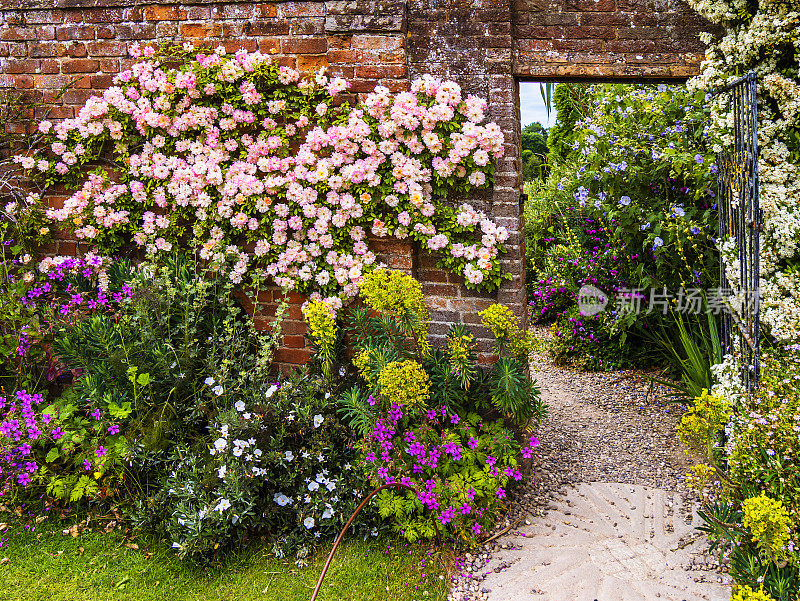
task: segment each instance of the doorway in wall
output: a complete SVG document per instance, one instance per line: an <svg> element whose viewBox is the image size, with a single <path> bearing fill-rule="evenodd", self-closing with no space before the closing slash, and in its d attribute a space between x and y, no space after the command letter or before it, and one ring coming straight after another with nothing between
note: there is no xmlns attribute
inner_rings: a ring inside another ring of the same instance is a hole
<svg viewBox="0 0 800 601"><path fill-rule="evenodd" d="M706 312L718 295L718 252L714 243L717 230L715 153L706 135L708 100L705 94L675 83L520 82L521 154L523 176L528 307L532 321L551 328L550 350L557 361L595 370L654 366L669 367L676 373L686 353L680 334L683 329L709 360L715 351L715 319L707 319Z"/></svg>

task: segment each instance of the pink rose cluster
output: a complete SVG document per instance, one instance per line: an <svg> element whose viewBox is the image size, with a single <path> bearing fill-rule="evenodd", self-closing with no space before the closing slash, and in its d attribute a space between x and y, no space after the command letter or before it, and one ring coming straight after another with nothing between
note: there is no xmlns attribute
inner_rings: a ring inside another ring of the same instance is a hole
<svg viewBox="0 0 800 601"><path fill-rule="evenodd" d="M116 250L128 236L152 255L188 246L234 282L271 277L277 284L306 293L354 297L364 274L378 266L375 254L368 249L367 236L411 238L438 256L441 265L464 275L468 286L491 289L507 278L498 260L510 233L470 205L449 206L445 196L492 184L495 159L503 156L503 133L495 123L484 124L486 101L471 95L464 96L458 84L426 76L413 82L409 91L393 94L381 85L355 108L335 98L350 86L343 78L328 78L323 71L303 76L295 70L275 65L268 56L255 52L197 54L188 46L176 53L184 59L178 68L167 68L163 56L135 45L131 54L144 57L117 76L114 86L87 101L74 119L39 126L49 143L34 156L17 158L34 174L43 172L52 181L75 181L80 186L61 208L48 210L48 217L72 228L77 238L94 242L102 251ZM97 171L85 176L86 169L110 152L118 168L113 176Z"/></svg>

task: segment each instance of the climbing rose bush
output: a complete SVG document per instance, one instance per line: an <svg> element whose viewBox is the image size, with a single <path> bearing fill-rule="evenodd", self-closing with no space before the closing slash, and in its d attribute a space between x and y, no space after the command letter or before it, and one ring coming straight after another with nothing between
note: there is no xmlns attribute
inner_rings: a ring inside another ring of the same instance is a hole
<svg viewBox="0 0 800 601"><path fill-rule="evenodd" d="M464 96L458 84L426 76L413 82L410 90L393 95L381 85L355 108L339 100L350 84L341 78L330 79L322 72L304 76L292 68L278 66L266 55L241 51L229 56L222 47L210 54L196 53L190 45L159 52L133 44L130 53L142 59L116 77L114 86L87 101L76 117L54 125L44 120L39 126L49 144L32 155L16 159L47 185L62 183L78 189L60 208L49 210L48 216L106 252L116 251L130 238L150 256L168 252L178 245L190 244L201 257L236 283L272 277L278 285L304 293L318 291L322 297L354 296L363 274L376 267L376 257L367 247L367 236L410 238L439 255L439 265L464 275L467 287L490 290L510 277L501 270L498 259L509 233L470 205L448 206L444 195L491 185L495 159L503 155L503 135L496 123L483 124L487 102L472 95ZM102 158L113 160L114 170L87 170Z"/></svg>

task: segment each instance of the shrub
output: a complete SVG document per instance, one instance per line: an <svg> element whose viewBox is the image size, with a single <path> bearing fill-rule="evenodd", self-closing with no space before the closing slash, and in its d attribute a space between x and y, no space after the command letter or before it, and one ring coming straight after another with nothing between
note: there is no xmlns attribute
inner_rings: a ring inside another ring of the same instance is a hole
<svg viewBox="0 0 800 601"><path fill-rule="evenodd" d="M519 446L513 434L504 427L501 415L533 428L530 418L541 420L545 412L536 386L525 373L530 340L509 308L494 304L481 315L487 326L495 332L498 361L489 371L478 367L474 338L461 323L451 325L444 349L431 349L422 334L428 330L420 283L403 273L376 270L364 276L361 297L367 307L340 311L339 318L353 347L353 369L340 359L340 374L355 373L356 381L343 387L338 397L339 414L359 434L362 468L376 486L397 483L409 487L408 491L384 490L378 495L378 508L382 517L392 519L396 528L412 540L436 535L438 526L445 527L467 542L473 543L500 509L508 486L522 477L518 467ZM319 307L309 302L311 338L315 341L322 339L321 324L312 317ZM533 446L526 446L523 452L529 458Z"/></svg>
<svg viewBox="0 0 800 601"><path fill-rule="evenodd" d="M172 472L162 495L170 508L170 514L163 517L180 555L208 556L254 532L270 533L277 555L294 553L301 561L318 542L336 535L359 503L367 484L356 466L357 456L351 431L336 417L326 379L300 371L287 379L263 389L252 389L231 408L220 412L210 430L212 443L188 450ZM371 527L370 520L363 517L355 529Z"/></svg>

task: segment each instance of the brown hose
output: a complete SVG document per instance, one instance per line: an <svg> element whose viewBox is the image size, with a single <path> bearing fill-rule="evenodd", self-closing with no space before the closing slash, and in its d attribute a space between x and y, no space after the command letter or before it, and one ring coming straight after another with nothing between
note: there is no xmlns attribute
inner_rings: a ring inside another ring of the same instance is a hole
<svg viewBox="0 0 800 601"><path fill-rule="evenodd" d="M401 486L409 489L415 491L414 487L398 482L395 482L383 485L374 490L364 499L351 516L336 539L325 563L322 571L312 595L310 601L315 601L319 592L321 586L334 554L338 546L352 522L356 516L373 496L384 489ZM436 530L437 540L439 539L439 534L438 527L434 521L434 526Z"/></svg>

